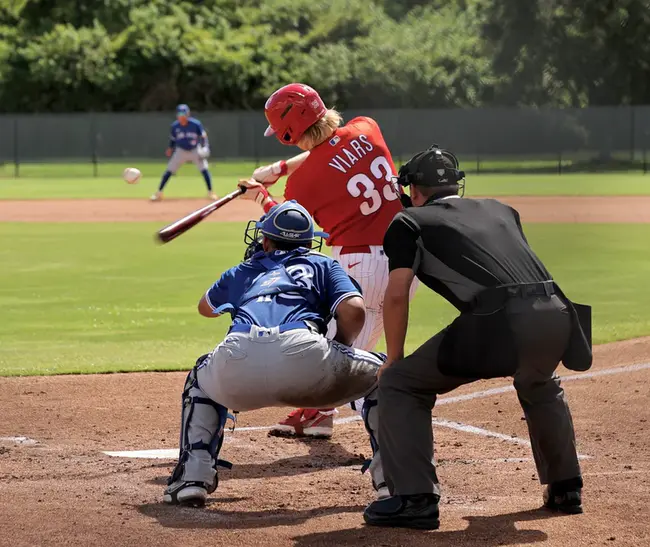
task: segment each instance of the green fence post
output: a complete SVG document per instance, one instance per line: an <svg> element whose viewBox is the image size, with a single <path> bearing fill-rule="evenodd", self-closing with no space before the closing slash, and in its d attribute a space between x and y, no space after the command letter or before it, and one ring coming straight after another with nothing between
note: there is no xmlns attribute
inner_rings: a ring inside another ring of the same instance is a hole
<svg viewBox="0 0 650 547"><path fill-rule="evenodd" d="M20 177L19 168L19 154L18 137L19 133L18 128L18 119L15 117L13 125L13 145L14 167L14 177Z"/></svg>
<svg viewBox="0 0 650 547"><path fill-rule="evenodd" d="M90 126L90 137L92 145L91 157L91 161L93 165L93 174L94 178L98 178L98 168L97 145L96 122L94 113L91 113Z"/></svg>

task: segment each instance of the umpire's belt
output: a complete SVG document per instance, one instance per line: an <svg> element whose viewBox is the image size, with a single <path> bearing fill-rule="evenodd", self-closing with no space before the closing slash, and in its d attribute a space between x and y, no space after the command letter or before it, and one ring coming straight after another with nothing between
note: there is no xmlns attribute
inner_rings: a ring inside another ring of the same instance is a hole
<svg viewBox="0 0 650 547"><path fill-rule="evenodd" d="M543 281L544 282L502 285L488 288L482 291L475 296L471 306L471 310L495 310L503 306L507 300L514 298L520 298L524 299L536 296L545 296L549 297L555 294L555 284L553 280Z"/></svg>
<svg viewBox="0 0 650 547"><path fill-rule="evenodd" d="M317 326L313 323L309 321L299 321L295 322L290 322L278 326L279 333L283 333L289 331L302 329L314 332L318 332ZM254 325L244 324L235 324L229 329L228 333L249 333ZM268 329L272 327L257 327L260 329Z"/></svg>

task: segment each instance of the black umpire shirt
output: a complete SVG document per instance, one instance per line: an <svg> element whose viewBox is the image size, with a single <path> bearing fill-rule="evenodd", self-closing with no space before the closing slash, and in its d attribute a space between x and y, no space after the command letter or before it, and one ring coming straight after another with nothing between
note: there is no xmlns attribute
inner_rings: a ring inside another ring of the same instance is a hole
<svg viewBox="0 0 650 547"><path fill-rule="evenodd" d="M496 200L490 199L467 199L456 196L449 196L441 199L430 199L424 206L407 208L395 216L384 237L384 250L389 259L389 269L408 268L413 270L420 281L446 299L461 312L469 311L475 296L485 288L503 285L540 282L552 279L550 274L529 246L523 233L519 215L516 210Z"/></svg>

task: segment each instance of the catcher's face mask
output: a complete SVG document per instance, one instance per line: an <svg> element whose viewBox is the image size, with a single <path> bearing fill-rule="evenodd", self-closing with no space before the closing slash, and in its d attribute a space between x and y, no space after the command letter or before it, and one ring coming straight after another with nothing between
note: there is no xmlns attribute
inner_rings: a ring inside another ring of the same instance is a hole
<svg viewBox="0 0 650 547"><path fill-rule="evenodd" d="M255 254L263 250L263 240L265 236L261 231L260 225L260 221L254 220L250 220L247 224L244 234L244 242L247 246L244 255L244 260L248 260ZM318 252L321 251L324 240L324 238L319 235L309 242L310 243L302 245Z"/></svg>

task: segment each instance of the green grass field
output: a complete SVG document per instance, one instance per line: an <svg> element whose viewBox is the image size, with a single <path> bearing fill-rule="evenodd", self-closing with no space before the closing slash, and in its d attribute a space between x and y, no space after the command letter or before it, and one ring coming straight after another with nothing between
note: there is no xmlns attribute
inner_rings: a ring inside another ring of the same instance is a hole
<svg viewBox="0 0 650 547"><path fill-rule="evenodd" d="M209 223L184 235L182 239L162 248L153 243L152 235L159 225L143 223L103 224L0 224L0 375L15 375L144 370L164 370L190 367L198 355L211 349L223 336L228 323L227 318L208 320L199 316L194 307L203 292L223 270L240 260L244 247L242 240L243 223ZM531 225L526 228L530 241L572 299L594 305L594 339L598 343L650 334L650 317L648 313L650 264L647 257L650 225L570 225ZM451 307L426 289L420 289L412 309L408 348L413 349L446 324L456 314Z"/></svg>
<svg viewBox="0 0 650 547"><path fill-rule="evenodd" d="M129 198L147 199L156 189L165 166L164 162L140 162L130 159L127 163L108 163L99 165L99 177L93 177L92 164L33 164L21 166L21 177L13 178L13 166L6 166L0 170L0 199ZM646 176L638 172L600 174L467 174L467 196L484 195L497 196L510 195L650 195L650 175ZM215 191L221 196L233 190L239 178L249 176L255 168L255 162L215 162L211 166ZM171 179L166 189L166 196L171 198L202 197L207 193L202 178L193 165L185 165L176 177ZM139 185L128 185L121 178L121 171L128 166L138 167L144 173ZM274 193L280 195L283 190L282 183L274 188Z"/></svg>

